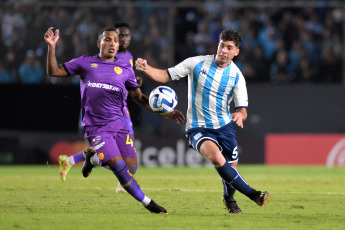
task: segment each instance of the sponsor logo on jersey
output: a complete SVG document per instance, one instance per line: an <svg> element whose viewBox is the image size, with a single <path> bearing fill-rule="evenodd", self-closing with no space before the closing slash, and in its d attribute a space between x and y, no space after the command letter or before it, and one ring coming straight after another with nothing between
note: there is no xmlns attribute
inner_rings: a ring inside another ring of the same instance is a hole
<svg viewBox="0 0 345 230"><path fill-rule="evenodd" d="M101 148L105 145L105 141L103 141L103 142L99 144L94 147L94 151L95 149L96 151Z"/></svg>
<svg viewBox="0 0 345 230"><path fill-rule="evenodd" d="M98 153L98 155L97 155L100 160L103 160L104 158L104 154L102 153Z"/></svg>
<svg viewBox="0 0 345 230"><path fill-rule="evenodd" d="M115 73L120 74L124 71L119 67L114 67L114 69Z"/></svg>
<svg viewBox="0 0 345 230"><path fill-rule="evenodd" d="M134 60L130 59L130 63L133 68L133 61Z"/></svg>
<svg viewBox="0 0 345 230"><path fill-rule="evenodd" d="M98 68L98 64L94 63L91 63L91 68Z"/></svg>
<svg viewBox="0 0 345 230"><path fill-rule="evenodd" d="M89 81L87 85L87 87L97 88L101 88L114 91L120 91L119 88L111 85L100 83L93 83Z"/></svg>
<svg viewBox="0 0 345 230"><path fill-rule="evenodd" d="M230 75L229 80L229 84L230 86L234 86L236 81L236 77L231 77Z"/></svg>
<svg viewBox="0 0 345 230"><path fill-rule="evenodd" d="M94 144L98 144L100 141L101 140L101 136L96 136L96 137L92 139L92 141Z"/></svg>
<svg viewBox="0 0 345 230"><path fill-rule="evenodd" d="M195 134L193 138L196 140L198 140L201 136L202 138L202 134L200 132L196 134L196 136Z"/></svg>
<svg viewBox="0 0 345 230"><path fill-rule="evenodd" d="M200 74L204 75L208 74L207 73L205 69L202 69L200 73Z"/></svg>

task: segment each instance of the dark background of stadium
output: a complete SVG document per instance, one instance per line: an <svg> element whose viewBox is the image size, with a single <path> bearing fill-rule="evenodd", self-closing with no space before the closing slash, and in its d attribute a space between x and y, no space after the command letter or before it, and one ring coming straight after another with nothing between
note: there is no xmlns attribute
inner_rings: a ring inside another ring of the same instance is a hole
<svg viewBox="0 0 345 230"><path fill-rule="evenodd" d="M264 80L257 77L247 79L249 97L248 120L244 123L245 128L237 130L240 152L241 163L264 163L264 136L269 133L345 133L345 113L344 34L345 16L340 25L341 40L343 55L337 69L330 69L330 75L312 82L297 81L274 83L266 75ZM79 126L80 114L80 97L78 83L71 81L67 83L62 81L56 83L45 80L38 84L29 85L18 82L8 84L0 83L0 164L36 164L44 162L48 159L48 148L41 148L49 143L43 137L49 136L53 139L82 140L82 133ZM151 14L157 14L159 18L164 10L169 13L161 23L166 30L164 35L169 44L165 51L155 51L152 46L143 45L144 36L138 40L134 38L129 50L137 57L147 55L144 48L151 49L155 53L169 53L168 57L164 58L159 56L152 57L155 64L165 67L173 65L185 58L187 44L186 40L190 31L197 35L197 20L191 22L189 17L207 17L198 10L201 1L176 1L172 4L164 1L123 1L122 6L131 7L135 9L142 9L146 6L151 6ZM149 139L170 140L169 145L174 145L177 139L184 139L184 125L178 126L169 121L158 119L153 115L141 109L129 99L129 105L137 139ZM255 6L259 9L267 8L271 9L274 3L283 10L303 13L309 9L321 9L326 8L339 9L345 12L343 1L257 1ZM97 13L102 12L102 6L110 6L110 9L120 9L118 3L109 1L36 1L35 15L39 15L43 9L50 11L60 8L66 9L70 12L83 6L87 8L95 8ZM179 98L178 110L186 112L187 89L186 80L167 84L175 89ZM240 14L247 10L246 1L229 1ZM148 95L153 88L157 85L144 78L144 84L142 90ZM204 1L205 5L222 7L226 1ZM133 31L150 31L150 24L134 27ZM30 27L27 27L31 39L43 39L43 32L30 35ZM6 5L12 1L0 1L2 13L6 13ZM44 43L40 59L44 67L46 49ZM21 61L25 58L26 51L35 47L27 46L22 49ZM126 15L121 15L112 21L126 21ZM334 72L343 77L331 80ZM60 58L59 62L69 61L68 57ZM2 43L0 47L2 51L6 50ZM245 54L245 48L239 55ZM215 47L210 47L206 54ZM101 15L94 14L95 19ZM11 154L10 161L6 158ZM242 62L240 58L235 61Z"/></svg>

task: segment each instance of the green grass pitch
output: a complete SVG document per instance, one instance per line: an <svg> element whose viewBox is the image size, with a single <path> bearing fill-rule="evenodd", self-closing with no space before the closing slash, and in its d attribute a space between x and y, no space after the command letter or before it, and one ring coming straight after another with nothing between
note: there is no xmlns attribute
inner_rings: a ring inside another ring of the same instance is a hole
<svg viewBox="0 0 345 230"><path fill-rule="evenodd" d="M57 166L41 165L43 166L0 166L0 230L42 229L46 230L57 229L65 230L110 229L120 230L151 229L186 229L205 230L228 229L244 230L269 229L345 229L345 167L332 168L322 167L283 166L239 165L238 169L250 185L258 190L267 190L272 194L265 206L260 207L243 195L237 192L235 197L244 214L236 215L227 213L221 201L222 193L221 181L215 170L207 167L195 168L151 168L139 167L136 175L145 194L167 209L169 215L151 214L129 195L115 193L117 181L111 172L102 168L95 168L89 178L83 178L81 174L81 166L76 166L71 169L64 183L60 181Z"/></svg>

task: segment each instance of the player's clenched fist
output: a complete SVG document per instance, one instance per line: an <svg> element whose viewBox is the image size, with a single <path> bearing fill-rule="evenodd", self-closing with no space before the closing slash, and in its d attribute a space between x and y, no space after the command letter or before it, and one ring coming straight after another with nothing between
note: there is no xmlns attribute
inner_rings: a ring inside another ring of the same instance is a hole
<svg viewBox="0 0 345 230"><path fill-rule="evenodd" d="M145 71L146 70L147 62L145 59L139 58L135 61L135 66L137 70L141 71Z"/></svg>

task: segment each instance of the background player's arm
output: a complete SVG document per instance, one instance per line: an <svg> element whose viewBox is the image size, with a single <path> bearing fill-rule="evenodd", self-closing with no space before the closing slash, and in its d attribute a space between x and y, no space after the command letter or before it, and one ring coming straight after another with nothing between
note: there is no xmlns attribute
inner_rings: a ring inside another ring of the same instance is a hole
<svg viewBox="0 0 345 230"><path fill-rule="evenodd" d="M135 63L135 66L138 71L141 71L147 76L154 81L161 83L166 83L170 81L170 78L166 70L160 69L155 68L149 65L145 59L139 58L138 58Z"/></svg>
<svg viewBox="0 0 345 230"><path fill-rule="evenodd" d="M59 39L59 29L56 29L55 33L54 35L53 27L50 27L45 34L44 37L45 40L48 45L47 61L47 65L46 67L48 76L59 77L67 76L68 74L66 70L64 69L62 65L58 65L56 57L55 49L57 42Z"/></svg>
<svg viewBox="0 0 345 230"><path fill-rule="evenodd" d="M154 113L150 106L149 105L149 101L148 97L144 94L142 92L139 87L135 89L132 89L128 90L129 93L133 99L136 103L144 108L149 111L153 113ZM182 123L185 119L184 115L179 111L178 110L174 110L174 111L168 114L162 115L161 116L167 119L169 119L173 120L178 124Z"/></svg>

